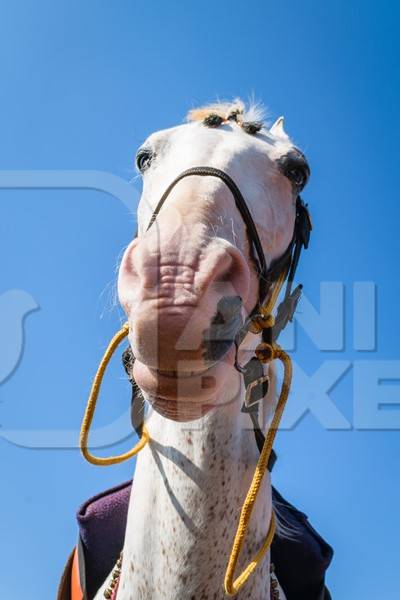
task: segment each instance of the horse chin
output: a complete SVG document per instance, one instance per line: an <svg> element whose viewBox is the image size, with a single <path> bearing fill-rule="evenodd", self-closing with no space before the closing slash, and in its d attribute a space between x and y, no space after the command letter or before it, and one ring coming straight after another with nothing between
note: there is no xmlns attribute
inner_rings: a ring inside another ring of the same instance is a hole
<svg viewBox="0 0 400 600"><path fill-rule="evenodd" d="M211 410L216 408L216 404L211 401L214 399L210 399L209 403L199 403L187 401L166 399L160 396L148 396L148 400L153 409L163 417L178 422L188 422L197 420L201 418Z"/></svg>
<svg viewBox="0 0 400 600"><path fill-rule="evenodd" d="M154 410L166 418L182 422L195 420L201 418L211 410L227 404L225 389L232 367L226 359L209 367L205 367L194 372L161 371L151 368L138 360L134 360L133 375L135 381Z"/></svg>

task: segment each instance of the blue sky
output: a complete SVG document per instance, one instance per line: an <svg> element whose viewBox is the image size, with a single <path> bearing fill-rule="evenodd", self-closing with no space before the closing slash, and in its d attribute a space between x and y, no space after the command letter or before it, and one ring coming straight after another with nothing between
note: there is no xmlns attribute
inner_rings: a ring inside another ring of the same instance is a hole
<svg viewBox="0 0 400 600"><path fill-rule="evenodd" d="M74 512L85 498L132 475L133 463L105 469L88 466L76 449L56 448L76 439L89 385L104 346L121 321L121 311L113 301L113 282L120 252L133 236L139 183L133 181L127 203L99 190L81 188L82 179L93 181L92 171L103 171L129 182L132 178L134 150L151 131L180 123L189 108L213 99L254 96L266 103L272 118L285 114L288 131L307 154L314 174L305 195L313 214L314 230L310 249L303 257L299 275L309 304L320 308L320 282L337 282L344 287L344 340L342 349L320 348L301 324L293 357L299 369L310 377L324 364L332 381L330 399L351 426L340 430L325 427L315 415L306 415L292 430L280 432L277 447L279 458L272 477L279 490L307 514L336 551L327 581L335 599L398 598L399 427L398 382L400 375L397 333L399 329L397 259L399 252L398 146L400 89L398 3L297 1L275 2L133 2L20 0L1 4L0 33L0 180L1 221L0 362L17 360L23 314L25 336L22 356L12 374L0 373L0 446L2 470L0 565L9 600L52 599L63 564L76 538ZM354 282L376 283L376 344L373 350L354 348ZM122 416L118 431L126 437L129 388L118 365L112 365L96 423L104 426ZM367 407L388 395L383 418L360 430ZM310 399L317 393L298 382L291 401L296 407L296 389ZM9 174L9 170L40 171L35 189L34 174ZM384 390L366 385L367 376L381 381ZM74 171L65 177L47 171ZM52 448L29 448L39 442Z"/></svg>

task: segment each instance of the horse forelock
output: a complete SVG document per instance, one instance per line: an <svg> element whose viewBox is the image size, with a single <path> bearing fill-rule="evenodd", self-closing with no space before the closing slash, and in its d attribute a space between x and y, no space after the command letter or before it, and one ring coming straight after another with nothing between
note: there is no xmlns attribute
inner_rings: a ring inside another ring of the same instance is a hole
<svg viewBox="0 0 400 600"><path fill-rule="evenodd" d="M264 128L268 125L265 123L266 109L263 104L251 101L246 104L238 98L228 102L218 102L209 104L201 107L195 108L189 111L186 118L190 122L203 121L213 115L217 115L224 120L228 120L236 116L241 122L261 124Z"/></svg>

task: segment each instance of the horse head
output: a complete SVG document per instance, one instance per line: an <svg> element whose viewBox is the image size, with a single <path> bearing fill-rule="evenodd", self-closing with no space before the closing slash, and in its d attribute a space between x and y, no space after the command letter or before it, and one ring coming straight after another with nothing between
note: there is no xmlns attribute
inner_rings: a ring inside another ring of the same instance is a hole
<svg viewBox="0 0 400 600"><path fill-rule="evenodd" d="M229 104L218 104L191 111L188 116L188 123L151 134L137 151L136 164L143 178L143 190L138 209L138 235L127 247L120 266L118 286L119 298L129 320L129 339L134 356L133 378L154 409L169 418L182 421L196 419L218 405L220 398L233 398L240 387L240 375L233 367L237 358L234 340L241 326L258 302L260 285L250 233L227 184L219 177L196 175L195 168L201 166L223 172L237 186L252 216L268 266L283 255L291 242L296 218L296 200L309 175L307 161L284 131L282 117L270 129L264 124L262 112L256 105L246 110L240 100ZM259 338L249 332L240 348L240 353L253 352ZM190 175L179 179L180 175L191 169Z"/></svg>

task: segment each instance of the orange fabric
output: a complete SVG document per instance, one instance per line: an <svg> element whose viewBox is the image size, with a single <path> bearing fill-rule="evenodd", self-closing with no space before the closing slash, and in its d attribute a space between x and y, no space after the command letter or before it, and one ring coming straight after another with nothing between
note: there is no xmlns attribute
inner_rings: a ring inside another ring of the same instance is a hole
<svg viewBox="0 0 400 600"><path fill-rule="evenodd" d="M77 548L75 548L72 567L71 572L71 600L83 600L83 594L80 582L79 569L79 561L78 552Z"/></svg>

